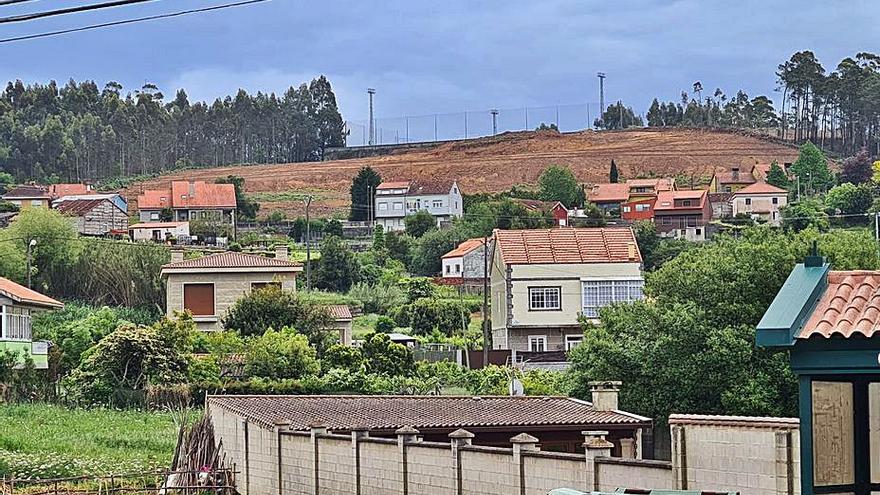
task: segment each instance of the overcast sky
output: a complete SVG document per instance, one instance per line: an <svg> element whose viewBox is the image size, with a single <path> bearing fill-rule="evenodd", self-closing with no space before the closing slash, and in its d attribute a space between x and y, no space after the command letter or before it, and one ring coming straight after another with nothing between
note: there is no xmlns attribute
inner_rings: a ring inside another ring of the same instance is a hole
<svg viewBox="0 0 880 495"><path fill-rule="evenodd" d="M698 79L709 92L718 87L731 94L742 87L751 95L768 94L776 103L774 68L797 50L812 49L827 68L833 68L841 58L862 51L880 51L880 2L870 0L835 2L793 0L777 1L590 1L586 0L474 1L343 1L272 0L266 3L210 13L22 42L0 44L0 65L4 79L43 80L92 79L101 85L115 79L130 90L152 81L169 97L178 88L185 88L192 100L221 97L240 89L280 92L322 73L330 77L345 119L360 120L367 118L366 87L376 87L376 115L382 117L591 102L598 101L597 70L606 72L606 101L621 99L643 113L654 96L674 100ZM22 23L0 25L0 38L221 3L229 0L158 0L138 5ZM87 0L38 0L0 8L2 16L83 3Z"/></svg>

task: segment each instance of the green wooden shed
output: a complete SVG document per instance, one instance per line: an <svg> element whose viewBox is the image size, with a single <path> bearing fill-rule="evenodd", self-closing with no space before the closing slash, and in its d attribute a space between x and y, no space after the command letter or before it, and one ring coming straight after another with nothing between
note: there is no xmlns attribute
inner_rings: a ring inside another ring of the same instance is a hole
<svg viewBox="0 0 880 495"><path fill-rule="evenodd" d="M801 491L802 495L823 494L871 495L880 492L880 330L880 271L834 271L818 253L814 252L794 268L757 327L756 342L758 346L789 351L792 369L798 375L800 429Z"/></svg>

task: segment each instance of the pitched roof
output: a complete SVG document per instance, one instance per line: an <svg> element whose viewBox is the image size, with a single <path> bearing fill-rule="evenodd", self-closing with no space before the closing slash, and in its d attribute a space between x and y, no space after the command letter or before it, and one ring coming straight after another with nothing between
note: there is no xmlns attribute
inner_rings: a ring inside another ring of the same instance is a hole
<svg viewBox="0 0 880 495"><path fill-rule="evenodd" d="M587 196L588 200L595 203L616 202L622 202L628 200L630 186L625 183L602 183L593 185Z"/></svg>
<svg viewBox="0 0 880 495"><path fill-rule="evenodd" d="M818 336L826 338L836 335L848 338L856 334L866 337L874 337L880 329L880 271L830 271L828 275L827 286L811 315L798 336L799 340Z"/></svg>
<svg viewBox="0 0 880 495"><path fill-rule="evenodd" d="M377 185L377 190L392 189L408 189L410 184L408 181L398 181L396 182L382 182L378 187Z"/></svg>
<svg viewBox="0 0 880 495"><path fill-rule="evenodd" d="M631 188L636 187L653 187L657 191L668 191L674 189L674 178L669 177L665 178L658 178L636 179L627 180L625 183Z"/></svg>
<svg viewBox="0 0 880 495"><path fill-rule="evenodd" d="M38 306L50 308L59 308L63 307L63 303L14 282L6 278L0 277L0 294L22 304Z"/></svg>
<svg viewBox="0 0 880 495"><path fill-rule="evenodd" d="M649 423L650 419L619 411L598 411L588 402L566 397L518 396L491 396L481 397L459 396L358 396L331 395L312 396L208 396L209 406L223 408L267 427L289 423L292 430L307 430L310 424L320 423L332 430L349 430L357 428L367 428L373 430L394 430L406 426L422 429L452 429L474 427L484 427L562 425L582 426L621 424L639 425Z"/></svg>
<svg viewBox="0 0 880 495"><path fill-rule="evenodd" d="M754 176L751 170L740 170L736 175L734 172L730 171L719 172L715 174L716 179L719 184L751 184L756 182L757 180Z"/></svg>
<svg viewBox="0 0 880 495"><path fill-rule="evenodd" d="M74 195L84 195L90 193L92 190L91 186L81 183L72 183L70 184L53 184L49 186L49 194L54 198L59 198L63 196Z"/></svg>
<svg viewBox="0 0 880 495"><path fill-rule="evenodd" d="M771 185L765 182L757 182L733 193L734 196L741 195L755 195L759 194L782 195L786 195L789 193L784 189Z"/></svg>
<svg viewBox="0 0 880 495"><path fill-rule="evenodd" d="M104 202L110 203L115 208L119 209L113 202L108 199L78 199L76 200L70 200L59 202L56 208L62 214L74 216L83 216Z"/></svg>
<svg viewBox="0 0 880 495"><path fill-rule="evenodd" d="M676 191L664 191L659 193L656 201L654 210L662 212L667 211L685 210L700 209L704 207L705 203L708 199L708 190L678 190ZM676 206L675 200L696 200L699 202L690 206Z"/></svg>
<svg viewBox="0 0 880 495"><path fill-rule="evenodd" d="M408 194L411 195L436 194L448 194L451 190L456 181L452 180L446 180L439 179L435 180L424 180L412 181L410 184Z"/></svg>
<svg viewBox="0 0 880 495"><path fill-rule="evenodd" d="M145 190L137 199L139 209L189 208L235 208L237 204L234 185L230 184L216 184L203 181L173 181L170 189Z"/></svg>
<svg viewBox="0 0 880 495"><path fill-rule="evenodd" d="M549 212L558 207L565 209L565 206L559 201L548 201L518 198L511 198L512 201L522 205L529 210L538 211Z"/></svg>
<svg viewBox="0 0 880 495"><path fill-rule="evenodd" d="M302 264L296 262L237 252L227 251L227 252L211 254L199 258L164 264L161 271L172 270L187 270L198 271L204 269L254 268L274 268L286 271L301 271Z"/></svg>
<svg viewBox="0 0 880 495"><path fill-rule="evenodd" d="M606 227L602 228L562 228L531 230L496 230L494 235L502 260L507 264L538 264L638 262L642 260L632 229L628 227ZM630 257L631 249L634 256Z"/></svg>
<svg viewBox="0 0 880 495"><path fill-rule="evenodd" d="M328 305L327 308L333 319L337 321L349 321L353 319L351 311L348 305Z"/></svg>
<svg viewBox="0 0 880 495"><path fill-rule="evenodd" d="M172 203L174 208L210 207L221 208L235 208L237 204L235 193L235 189L233 184L223 184L207 183L203 181L174 181L172 184Z"/></svg>
<svg viewBox="0 0 880 495"><path fill-rule="evenodd" d="M136 229L159 228L173 228L189 224L189 222L143 222L130 225L128 229Z"/></svg>
<svg viewBox="0 0 880 495"><path fill-rule="evenodd" d="M44 186L32 184L22 184L24 185L19 185L6 192L2 197L5 199L51 199L47 188Z"/></svg>
<svg viewBox="0 0 880 495"><path fill-rule="evenodd" d="M456 248L442 256L443 259L447 258L451 258L460 257L478 248L483 245L483 239L479 238L475 238L473 239L469 239L459 244Z"/></svg>

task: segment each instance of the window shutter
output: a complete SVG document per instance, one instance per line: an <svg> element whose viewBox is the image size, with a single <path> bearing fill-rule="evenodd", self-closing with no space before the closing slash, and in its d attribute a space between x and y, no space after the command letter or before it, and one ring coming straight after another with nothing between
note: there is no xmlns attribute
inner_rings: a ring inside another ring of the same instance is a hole
<svg viewBox="0 0 880 495"><path fill-rule="evenodd" d="M214 303L214 284L186 284L184 287L184 308L188 310L195 316L215 316Z"/></svg>

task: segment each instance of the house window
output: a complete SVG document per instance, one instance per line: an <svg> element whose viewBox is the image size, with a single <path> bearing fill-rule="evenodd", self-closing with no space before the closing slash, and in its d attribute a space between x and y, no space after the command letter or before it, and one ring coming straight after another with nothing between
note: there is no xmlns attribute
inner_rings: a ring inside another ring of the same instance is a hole
<svg viewBox="0 0 880 495"><path fill-rule="evenodd" d="M772 199L772 204L774 205L778 205L778 199L780 198L774 197Z"/></svg>
<svg viewBox="0 0 880 495"><path fill-rule="evenodd" d="M442 200L433 200L432 203L432 207L435 208L440 208L444 205L443 204Z"/></svg>
<svg viewBox="0 0 880 495"><path fill-rule="evenodd" d="M623 206L622 210L623 210L624 213L629 213L631 211L631 207L629 206Z"/></svg>
<svg viewBox="0 0 880 495"><path fill-rule="evenodd" d="M561 310L561 287L529 287L529 311L542 311Z"/></svg>
<svg viewBox="0 0 880 495"><path fill-rule="evenodd" d="M378 209L380 211L387 211L388 209L388 204L385 202L381 202L380 204L379 202Z"/></svg>
<svg viewBox="0 0 880 495"><path fill-rule="evenodd" d="M648 204L637 204L636 207L636 211L639 212L649 211L650 209L650 205Z"/></svg>
<svg viewBox="0 0 880 495"><path fill-rule="evenodd" d="M252 282L251 287L252 291L261 290L270 287L281 289L281 282Z"/></svg>
<svg viewBox="0 0 880 495"><path fill-rule="evenodd" d="M702 229L700 228L696 228L695 232L696 236L701 236L702 234Z"/></svg>
<svg viewBox="0 0 880 495"><path fill-rule="evenodd" d="M451 272L451 265L447 265L446 264L445 269L446 274L450 274Z"/></svg>
<svg viewBox="0 0 880 495"><path fill-rule="evenodd" d="M682 206L685 207L690 207L691 205L691 201L689 200L683 200L682 202Z"/></svg>
<svg viewBox="0 0 880 495"><path fill-rule="evenodd" d="M32 206L40 206L42 205L42 201L40 200L31 200L31 202L30 202Z"/></svg>
<svg viewBox="0 0 880 495"><path fill-rule="evenodd" d="M185 284L183 289L184 291L184 309L188 310L195 316L215 316L214 301L214 285L209 283L207 284Z"/></svg>
<svg viewBox="0 0 880 495"><path fill-rule="evenodd" d="M663 217L662 220L662 224L665 225L670 225L671 223L671 218L669 217Z"/></svg>
<svg viewBox="0 0 880 495"><path fill-rule="evenodd" d="M393 209L398 211L403 210L403 203L401 202L395 202L393 205Z"/></svg>
<svg viewBox="0 0 880 495"><path fill-rule="evenodd" d="M153 220L159 220L160 213L158 212L151 212L150 215L150 219Z"/></svg>
<svg viewBox="0 0 880 495"><path fill-rule="evenodd" d="M455 267L455 273L460 273L461 269L460 271L460 264L456 264Z"/></svg>
<svg viewBox="0 0 880 495"><path fill-rule="evenodd" d="M590 318L596 318L599 314L599 308L606 306L613 303L639 300L643 298L643 291L644 281L640 279L628 279L624 280L586 280L582 282L583 308L583 315Z"/></svg>
<svg viewBox="0 0 880 495"><path fill-rule="evenodd" d="M751 198L745 198L745 205L747 205L747 206L752 204L752 202Z"/></svg>
<svg viewBox="0 0 880 495"><path fill-rule="evenodd" d="M565 335L565 348L567 351L572 349L579 345L583 342L583 334L577 334L573 335Z"/></svg>
<svg viewBox="0 0 880 495"><path fill-rule="evenodd" d="M528 337L528 344L530 352L545 352L547 349L547 339L545 335L532 335Z"/></svg>

